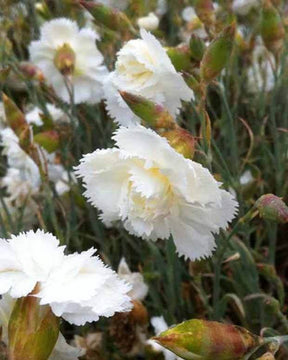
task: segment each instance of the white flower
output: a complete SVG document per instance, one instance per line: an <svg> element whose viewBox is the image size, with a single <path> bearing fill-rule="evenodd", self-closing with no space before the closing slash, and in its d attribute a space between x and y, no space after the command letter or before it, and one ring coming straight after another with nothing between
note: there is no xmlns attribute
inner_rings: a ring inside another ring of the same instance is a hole
<svg viewBox="0 0 288 360"><path fill-rule="evenodd" d="M246 185L252 182L253 182L254 178L250 170L247 170L241 175L240 180L240 184L242 185Z"/></svg>
<svg viewBox="0 0 288 360"><path fill-rule="evenodd" d="M241 15L245 16L246 15L251 11L251 9L258 7L260 5L259 0L234 0L232 6L233 11L238 14Z"/></svg>
<svg viewBox="0 0 288 360"><path fill-rule="evenodd" d="M182 16L183 20L187 22L191 22L196 20L199 21L199 19L196 13L194 8L191 6L187 7L185 7L182 12Z"/></svg>
<svg viewBox="0 0 288 360"><path fill-rule="evenodd" d="M172 233L178 253L193 260L202 258L211 255L216 246L213 234L219 233L220 228L225 228L235 215L237 203L228 192L220 188L221 184L215 180L208 170L202 167L199 163L186 159L172 148L165 139L151 130L138 125L130 128L121 127L114 136L117 147L112 149L98 150L90 154L85 155L80 164L76 169L76 174L83 179L86 189L84 194L94 206L100 210L103 222L108 225L117 220L122 220L124 226L130 233L145 239L168 239Z"/></svg>
<svg viewBox="0 0 288 360"><path fill-rule="evenodd" d="M139 18L137 21L138 26L141 28L143 28L148 31L153 31L157 29L159 25L159 20L157 16L152 12L150 12L147 16Z"/></svg>
<svg viewBox="0 0 288 360"><path fill-rule="evenodd" d="M274 89L275 83L275 78L273 68L275 65L275 60L271 57L269 60L269 55L266 48L262 43L261 39L257 38L258 43L253 51L252 60L252 65L249 67L247 75L248 82L247 83L248 91L253 94L259 92L269 92Z"/></svg>
<svg viewBox="0 0 288 360"><path fill-rule="evenodd" d="M54 61L56 53L63 45L69 45L74 52L75 56L75 67L73 73L70 78L74 91L74 100L76 104L84 102L95 103L100 101L103 95L103 81L106 77L108 73L106 67L102 65L103 61L103 57L97 48L95 42L98 37L97 33L90 29L86 28L79 30L77 23L65 18L58 18L45 23L41 29L40 40L31 42L29 49L31 60L41 69L48 82L52 85L57 95L66 102L70 102L69 93L65 84L64 78L55 66Z"/></svg>
<svg viewBox="0 0 288 360"><path fill-rule="evenodd" d="M0 239L0 294L9 293L12 297L17 298L29 295L37 284L39 291L33 295L40 299L40 305L49 305L56 316L61 317L73 324L83 325L87 322L97 321L100 316L110 317L116 312L129 311L131 307L130 297L126 294L131 290L131 286L119 278L116 273L104 265L100 259L94 255L95 249L91 249L80 254L64 255L65 246L59 246L59 240L51 234L39 230L35 232L31 231L16 236L12 235L11 239Z"/></svg>
<svg viewBox="0 0 288 360"><path fill-rule="evenodd" d="M83 350L69 345L66 341L63 335L59 332L59 336L54 348L48 360L76 360L83 355ZM9 321L13 308L15 304L16 300L9 295L5 294L0 301L0 326L2 330L2 335L1 340L8 346L8 327Z"/></svg>
<svg viewBox="0 0 288 360"><path fill-rule="evenodd" d="M88 322L97 321L100 316L110 317L116 312L121 312L131 310L130 298L127 294L131 288L126 282L120 279L112 270L105 266L99 258L92 255L96 252L93 248L80 254L74 254L66 256L60 267L53 272L45 285L37 296L41 299L40 304L49 304L56 316L61 316L69 322L78 325L82 325Z"/></svg>
<svg viewBox="0 0 288 360"><path fill-rule="evenodd" d="M162 352L164 356L165 360L180 360L183 358L178 357L172 352L166 349L153 340L147 340L147 344L151 346L155 352ZM163 317L164 316L158 316L160 317L155 317L151 318L151 323L154 329L155 335L157 336L164 331L168 329L168 326Z"/></svg>
<svg viewBox="0 0 288 360"><path fill-rule="evenodd" d="M0 239L0 294L9 293L12 297L17 298L28 295L34 288L38 282L46 281L52 269L59 265L62 260L63 256L64 247L59 247L59 241L51 234L39 230L36 232L30 231L26 233L22 233L17 236L12 235L10 239Z"/></svg>
<svg viewBox="0 0 288 360"><path fill-rule="evenodd" d="M129 1L127 0L94 0L94 1L102 4L106 6L113 7L123 11L124 10L127 8Z"/></svg>
<svg viewBox="0 0 288 360"><path fill-rule="evenodd" d="M46 104L46 107L51 119L52 119L54 123L65 123L69 121L68 117L66 116L62 110L56 107L52 104ZM43 125L43 121L41 117L42 116L44 116L44 112L39 108L38 107L34 107L33 109L26 114L26 121L30 124L38 126L42 126Z"/></svg>
<svg viewBox="0 0 288 360"><path fill-rule="evenodd" d="M122 258L119 264L117 274L118 272L119 277L124 280L128 283L132 285L132 289L131 290L128 294L133 300L138 300L142 301L147 296L148 290L148 286L145 284L144 279L142 274L138 272L131 272L125 258Z"/></svg>
<svg viewBox="0 0 288 360"><path fill-rule="evenodd" d="M142 29L140 31L142 39L131 40L119 51L115 71L111 73L108 77L104 87L106 102L108 111L113 118L122 125L127 126L131 124L139 122L139 118L133 113L121 97L117 90L126 91L136 95L141 95L157 103L164 105L172 115L176 115L181 107L181 100L188 101L194 98L193 92L187 85L179 73L177 73L166 52L156 38L151 34Z"/></svg>

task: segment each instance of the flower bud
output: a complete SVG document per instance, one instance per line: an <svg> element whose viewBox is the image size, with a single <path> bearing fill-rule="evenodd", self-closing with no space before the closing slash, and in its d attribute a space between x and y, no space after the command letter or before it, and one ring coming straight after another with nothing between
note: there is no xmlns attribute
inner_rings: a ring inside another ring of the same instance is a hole
<svg viewBox="0 0 288 360"><path fill-rule="evenodd" d="M201 63L200 70L201 77L205 82L209 82L219 75L222 70L226 65L229 59L232 52L234 41L235 32L236 24L232 23L231 25L227 26L213 42L209 46L206 51L204 55Z"/></svg>
<svg viewBox="0 0 288 360"><path fill-rule="evenodd" d="M193 158L195 150L195 138L187 131L179 127L176 128L165 132L161 134L161 135L167 139L169 143L177 152L181 154L185 157L191 159Z"/></svg>
<svg viewBox="0 0 288 360"><path fill-rule="evenodd" d="M186 45L179 45L181 46L173 47L169 47L167 50L167 54L169 57L172 63L177 71L187 71L191 66L190 50L188 46Z"/></svg>
<svg viewBox="0 0 288 360"><path fill-rule="evenodd" d="M202 95L201 86L199 82L192 74L185 72L182 73L183 77L187 85L193 90L196 95L200 97Z"/></svg>
<svg viewBox="0 0 288 360"><path fill-rule="evenodd" d="M70 45L65 43L58 49L55 55L54 60L54 64L56 68L57 68L62 75L67 76L73 74L75 66L76 57L75 53L71 47L70 46Z"/></svg>
<svg viewBox="0 0 288 360"><path fill-rule="evenodd" d="M46 150L50 153L54 152L55 151L59 148L60 141L58 132L57 132L54 130L50 130L48 131L42 132L35 135L34 138L34 142L40 145Z"/></svg>
<svg viewBox="0 0 288 360"><path fill-rule="evenodd" d="M138 23L139 28L143 28L147 30L148 31L153 31L157 29L159 25L159 20L157 16L152 12L151 12L147 15L149 16L142 17L137 20L137 25Z"/></svg>
<svg viewBox="0 0 288 360"><path fill-rule="evenodd" d="M195 3L195 9L196 13L199 18L205 25L209 27L215 23L215 14L214 10L213 1L211 0L196 0Z"/></svg>
<svg viewBox="0 0 288 360"><path fill-rule="evenodd" d="M194 34L191 35L189 46L190 44L190 55L193 59L197 61L201 61L203 57L206 47L204 41L200 38Z"/></svg>
<svg viewBox="0 0 288 360"><path fill-rule="evenodd" d="M154 128L160 128L173 129L176 125L175 121L168 111L161 105L155 103L141 96L134 95L130 93L124 91L120 91L120 94L124 100L133 112L144 121L145 124Z"/></svg>
<svg viewBox="0 0 288 360"><path fill-rule="evenodd" d="M184 359L191 360L237 360L241 359L254 348L261 344L261 338L260 338L241 327L209 321L193 319L182 323L161 333L158 337L152 338L161 345L173 352Z"/></svg>
<svg viewBox="0 0 288 360"><path fill-rule="evenodd" d="M280 15L278 11L272 4L270 0L265 0L263 6L261 22L261 35L267 49L274 53L274 55L277 55L283 47L285 34L285 30Z"/></svg>
<svg viewBox="0 0 288 360"><path fill-rule="evenodd" d="M44 80L44 76L42 72L38 67L31 63L27 62L21 62L19 66L19 68L21 72L24 76L26 78L29 80L36 80L41 82Z"/></svg>
<svg viewBox="0 0 288 360"><path fill-rule="evenodd" d="M20 142L23 147L28 146L30 142L30 135L29 126L26 121L24 115L14 102L6 95L5 96L4 92L2 97L4 106L5 114L7 122L12 129L19 138Z"/></svg>
<svg viewBox="0 0 288 360"><path fill-rule="evenodd" d="M262 196L256 201L255 205L259 212L260 216L264 218L265 219L273 221L280 223L287 223L288 221L288 208L286 204L284 203L282 199L273 194L266 194Z"/></svg>
<svg viewBox="0 0 288 360"><path fill-rule="evenodd" d="M79 3L81 5L91 14L96 22L103 25L112 30L117 31L121 31L123 32L129 30L134 32L132 25L127 16L122 12L117 9L106 6L102 4L98 3L89 2L84 0L80 0Z"/></svg>
<svg viewBox="0 0 288 360"><path fill-rule="evenodd" d="M59 319L52 312L49 306L40 306L37 298L32 296L28 296L23 298L18 299L15 305L10 318L8 328L9 346L8 344L9 359L18 360L47 360L52 352L58 338L59 332Z"/></svg>

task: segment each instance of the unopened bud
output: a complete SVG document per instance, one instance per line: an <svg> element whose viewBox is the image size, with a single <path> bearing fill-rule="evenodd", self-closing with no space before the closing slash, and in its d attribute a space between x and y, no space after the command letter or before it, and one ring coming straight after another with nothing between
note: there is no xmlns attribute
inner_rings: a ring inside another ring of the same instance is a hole
<svg viewBox="0 0 288 360"><path fill-rule="evenodd" d="M54 152L55 151L59 148L60 142L60 138L58 132L57 132L54 130L50 130L48 131L42 132L35 135L34 138L34 142L40 145L47 151L50 153Z"/></svg>
<svg viewBox="0 0 288 360"><path fill-rule="evenodd" d="M236 25L237 24L233 23L226 27L214 41L210 44L205 53L202 60L200 68L200 73L202 78L205 82L209 82L218 76L228 62L229 59L232 52L234 41L235 31Z"/></svg>
<svg viewBox="0 0 288 360"><path fill-rule="evenodd" d="M144 124L152 127L157 129L162 128L167 129L171 129L175 128L176 124L172 116L163 106L159 104L155 104L155 103L141 96L134 95L128 92L120 91L120 94L129 107L137 116L143 120Z"/></svg>
<svg viewBox="0 0 288 360"><path fill-rule="evenodd" d="M29 126L26 121L25 118L24 114L22 112L17 106L8 96L3 93L2 97L3 101L6 119L7 122L12 129L18 137L20 141L21 146L25 148L29 145L30 141L30 133Z"/></svg>
<svg viewBox="0 0 288 360"><path fill-rule="evenodd" d="M182 75L186 83L194 92L194 93L200 97L202 94L201 86L199 82L192 74L185 72L184 71Z"/></svg>
<svg viewBox="0 0 288 360"><path fill-rule="evenodd" d="M199 18L205 25L209 27L215 23L215 13L214 9L213 2L212 0L196 0L194 5L196 13Z"/></svg>
<svg viewBox="0 0 288 360"><path fill-rule="evenodd" d="M161 135L167 139L169 143L177 152L181 154L185 157L191 159L193 158L195 150L195 138L186 130L179 127L175 128L175 129L167 131L161 134Z"/></svg>
<svg viewBox="0 0 288 360"><path fill-rule="evenodd" d="M26 79L27 78L29 80L36 80L41 82L44 80L44 76L42 72L38 67L31 63L27 62L22 62L21 64L20 62L19 68L22 73Z"/></svg>
<svg viewBox="0 0 288 360"><path fill-rule="evenodd" d="M152 12L147 15L149 16L142 17L137 20L137 25L138 23L139 28L143 28L147 30L148 31L153 31L157 29L159 25L159 20L157 16Z"/></svg>
<svg viewBox="0 0 288 360"><path fill-rule="evenodd" d="M199 359L204 360L230 360L241 359L253 349L261 343L261 339L247 330L241 327L209 321L193 319L182 323L165 331L158 336L154 338L158 343L184 359L191 360L195 360Z"/></svg>
<svg viewBox="0 0 288 360"><path fill-rule="evenodd" d="M39 299L33 296L28 296L23 298L18 299L15 305L10 318L8 327L9 347L9 359L18 360L28 359L31 360L47 360L52 352L58 338L59 332L59 319L54 315L49 306L39 306Z"/></svg>
<svg viewBox="0 0 288 360"><path fill-rule="evenodd" d="M65 43L60 47L57 50L54 59L54 64L55 66L59 71L62 75L67 76L73 74L75 67L76 56L74 51L70 46L70 45Z"/></svg>
<svg viewBox="0 0 288 360"><path fill-rule="evenodd" d="M270 0L264 0L261 22L261 35L267 49L274 53L276 56L280 51L283 47L284 42L285 32L284 26L282 22L281 17L278 11L272 4Z"/></svg>
<svg viewBox="0 0 288 360"><path fill-rule="evenodd" d="M80 0L79 3L81 5L91 14L96 22L107 27L112 30L122 32L127 31L131 31L129 30L135 31L133 28L131 23L126 15L122 12L117 9L106 6L100 3L89 2L84 0Z"/></svg>
<svg viewBox="0 0 288 360"><path fill-rule="evenodd" d="M193 33L190 39L190 55L193 59L197 61L201 61L203 57L206 47L204 41L200 38L194 34Z"/></svg>
<svg viewBox="0 0 288 360"><path fill-rule="evenodd" d="M256 201L255 205L259 212L260 216L264 218L265 219L273 221L280 223L287 223L288 221L288 208L286 204L284 203L282 199L273 194L266 194L262 196Z"/></svg>
<svg viewBox="0 0 288 360"><path fill-rule="evenodd" d="M182 45L175 47L171 47L167 49L167 54L169 57L172 63L177 71L187 71L191 66L190 50L188 46L186 45Z"/></svg>

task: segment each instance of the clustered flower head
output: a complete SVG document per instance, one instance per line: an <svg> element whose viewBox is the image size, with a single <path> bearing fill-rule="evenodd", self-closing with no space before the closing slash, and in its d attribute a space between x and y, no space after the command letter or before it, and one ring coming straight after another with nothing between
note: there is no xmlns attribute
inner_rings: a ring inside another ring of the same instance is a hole
<svg viewBox="0 0 288 360"><path fill-rule="evenodd" d="M140 122L139 118L133 113L121 97L119 91L126 91L133 94L143 96L166 107L172 116L177 114L181 105L181 100L186 101L191 101L194 97L193 91L187 86L180 73L177 73L166 52L157 39L151 34L142 28L140 31L141 39L131 40L119 51L114 71L106 78L104 90L108 113L120 124L126 126Z"/></svg>
<svg viewBox="0 0 288 360"><path fill-rule="evenodd" d="M70 102L69 86L71 85L75 104L82 103L82 102L95 103L99 102L103 96L103 91L102 84L108 72L106 68L103 64L103 56L97 48L95 42L99 37L95 31L87 28L79 29L77 23L65 18L58 18L45 23L41 29L40 39L31 43L29 48L31 61L41 69L48 83L50 83L58 96L66 102ZM63 66L63 73L61 73L61 66ZM69 76L65 77L65 70ZM64 67L67 65L68 69Z"/></svg>
<svg viewBox="0 0 288 360"><path fill-rule="evenodd" d="M211 255L216 246L213 234L217 234L221 228L225 228L235 215L237 207L237 203L229 192L221 189L221 184L215 180L208 170L198 163L185 158L174 150L169 144L167 140L149 129L138 125L129 128L121 127L116 131L114 138L117 147L112 149L98 150L84 156L76 170L76 174L83 179L86 190L84 194L91 203L100 210L102 221L107 225L111 225L112 221L121 220L129 233L145 239L167 239L172 235L179 255L183 255L192 260L203 258Z"/></svg>
<svg viewBox="0 0 288 360"><path fill-rule="evenodd" d="M28 296L37 287L37 292L32 294L40 299L40 305L49 305L56 316L61 317L73 324L79 325L98 320L100 316L110 317L116 312L127 311L131 309L130 297L126 294L130 291L130 285L122 280L95 255L95 249L69 255L64 254L65 246L59 246L59 240L51 234L40 230L18 234L18 236L12 235L10 239L0 239L0 294L9 294L14 298Z"/></svg>

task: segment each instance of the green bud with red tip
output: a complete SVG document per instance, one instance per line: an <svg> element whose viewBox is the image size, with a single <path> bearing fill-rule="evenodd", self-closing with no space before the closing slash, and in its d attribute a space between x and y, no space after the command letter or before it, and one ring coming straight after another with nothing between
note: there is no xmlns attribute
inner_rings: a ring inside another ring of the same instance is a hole
<svg viewBox="0 0 288 360"><path fill-rule="evenodd" d="M179 45L181 46L174 47L170 47L166 50L169 57L172 63L177 71L187 71L191 66L190 48L186 45Z"/></svg>
<svg viewBox="0 0 288 360"><path fill-rule="evenodd" d="M59 319L54 315L49 306L40 306L38 297L28 296L23 298L18 299L12 312L9 322L8 330L9 346L8 344L9 359L14 360L48 360L48 359L54 348L58 338L59 332Z"/></svg>
<svg viewBox="0 0 288 360"><path fill-rule="evenodd" d="M273 194L266 194L262 196L256 201L255 205L259 212L260 216L264 218L265 219L273 221L280 223L287 223L288 221L288 208L286 204L284 203L282 199Z"/></svg>
<svg viewBox="0 0 288 360"><path fill-rule="evenodd" d="M135 32L131 23L126 15L122 12L114 8L109 7L97 2L89 2L84 0L80 0L79 3L81 5L91 14L96 22L107 27L108 28L115 31L121 31L119 32L130 31Z"/></svg>
<svg viewBox="0 0 288 360"><path fill-rule="evenodd" d="M17 106L8 96L3 93L2 97L4 106L5 114L7 122L12 129L18 137L20 141L20 145L24 148L26 148L30 143L30 131L28 123L26 122L24 114L22 112Z"/></svg>
<svg viewBox="0 0 288 360"><path fill-rule="evenodd" d="M166 348L184 359L191 360L240 360L253 349L260 345L262 341L261 338L251 333L247 330L241 327L209 321L193 319L182 323L163 332L158 336L153 339Z"/></svg>
<svg viewBox="0 0 288 360"><path fill-rule="evenodd" d="M47 151L50 153L54 152L55 151L59 148L60 142L60 138L58 132L54 130L50 130L48 131L42 132L35 135L34 138L34 142L40 145Z"/></svg>
<svg viewBox="0 0 288 360"><path fill-rule="evenodd" d="M219 35L209 46L205 52L203 58L201 62L200 70L201 78L207 83L211 81L217 77L225 67L229 60L233 49L235 33L236 24L235 22L225 28Z"/></svg>
<svg viewBox="0 0 288 360"><path fill-rule="evenodd" d="M270 0L264 0L262 12L261 23L261 35L267 49L271 51L275 56L282 50L284 43L285 33L285 29L280 15L278 11L272 4Z"/></svg>
<svg viewBox="0 0 288 360"><path fill-rule="evenodd" d="M161 134L161 135L167 139L169 143L178 153L182 154L185 158L192 159L193 159L194 154L195 150L195 138L186 130L179 127L176 128L165 132Z"/></svg>
<svg viewBox="0 0 288 360"><path fill-rule="evenodd" d="M199 18L205 25L209 27L213 25L215 22L215 13L214 9L213 2L212 0L195 0L195 4L194 5L196 13Z"/></svg>
<svg viewBox="0 0 288 360"><path fill-rule="evenodd" d="M162 128L167 129L171 129L175 128L176 124L173 118L169 112L161 105L153 102L141 96L135 95L124 91L120 91L120 94L129 107L138 117L142 119L144 124L156 129Z"/></svg>

